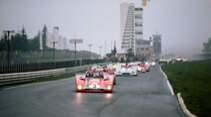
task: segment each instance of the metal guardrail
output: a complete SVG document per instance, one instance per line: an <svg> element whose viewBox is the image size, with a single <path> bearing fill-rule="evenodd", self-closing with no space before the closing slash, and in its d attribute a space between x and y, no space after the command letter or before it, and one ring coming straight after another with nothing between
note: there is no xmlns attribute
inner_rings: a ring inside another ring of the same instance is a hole
<svg viewBox="0 0 211 117"><path fill-rule="evenodd" d="M44 77L48 77L52 76L52 77L62 74L68 73L72 73L79 72L85 70L91 66L93 65L83 65L85 66L80 66L65 68L54 69L50 70L46 70L30 72L14 73L4 74L0 74L0 86L7 85L11 84L20 83L31 81L35 79ZM103 63L101 64L106 64L104 63Z"/></svg>

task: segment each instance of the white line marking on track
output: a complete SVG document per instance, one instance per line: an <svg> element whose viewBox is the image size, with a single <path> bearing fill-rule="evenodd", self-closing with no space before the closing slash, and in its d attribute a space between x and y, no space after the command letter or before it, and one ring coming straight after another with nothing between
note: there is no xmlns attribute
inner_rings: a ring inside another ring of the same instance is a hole
<svg viewBox="0 0 211 117"><path fill-rule="evenodd" d="M163 71L161 68L161 66L159 66L160 70L164 76L166 80L167 84L172 95L176 95L175 94L173 90L172 86L169 81L167 76Z"/></svg>

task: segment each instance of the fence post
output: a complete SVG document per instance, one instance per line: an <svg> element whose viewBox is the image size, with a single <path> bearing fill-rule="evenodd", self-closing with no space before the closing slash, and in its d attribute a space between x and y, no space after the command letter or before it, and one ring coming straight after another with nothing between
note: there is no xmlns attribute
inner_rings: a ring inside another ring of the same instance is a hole
<svg viewBox="0 0 211 117"><path fill-rule="evenodd" d="M19 72L19 64L17 64L17 72Z"/></svg>
<svg viewBox="0 0 211 117"><path fill-rule="evenodd" d="M1 65L1 73L3 73L3 70L2 72L3 68L2 63Z"/></svg>
<svg viewBox="0 0 211 117"><path fill-rule="evenodd" d="M23 72L23 64L21 64L21 72Z"/></svg>

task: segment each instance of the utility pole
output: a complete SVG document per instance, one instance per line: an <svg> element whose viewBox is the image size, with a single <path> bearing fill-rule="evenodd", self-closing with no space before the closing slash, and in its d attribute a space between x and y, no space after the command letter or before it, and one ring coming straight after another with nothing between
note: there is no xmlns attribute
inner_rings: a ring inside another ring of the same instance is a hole
<svg viewBox="0 0 211 117"><path fill-rule="evenodd" d="M89 44L90 57L90 59L92 59L92 55L91 50L92 44Z"/></svg>
<svg viewBox="0 0 211 117"><path fill-rule="evenodd" d="M15 31L13 30L4 30L3 32L7 38L8 49L7 58L8 72L11 70L9 70L10 62L10 35L11 33L15 33Z"/></svg>

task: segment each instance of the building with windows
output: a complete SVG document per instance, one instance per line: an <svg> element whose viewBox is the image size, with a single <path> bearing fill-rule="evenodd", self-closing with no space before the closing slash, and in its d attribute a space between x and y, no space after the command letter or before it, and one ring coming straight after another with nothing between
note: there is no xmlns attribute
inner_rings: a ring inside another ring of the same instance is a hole
<svg viewBox="0 0 211 117"><path fill-rule="evenodd" d="M132 48L134 51L134 42L135 44L134 37L134 11L135 7L133 3L127 4L129 3L124 3L120 5L120 20L121 36L121 51L125 53L127 53L128 49Z"/></svg>
<svg viewBox="0 0 211 117"><path fill-rule="evenodd" d="M162 49L161 46L161 35L159 34L155 34L151 36L153 37L152 38L154 51L155 56L158 57L160 56L162 51L160 50Z"/></svg>
<svg viewBox="0 0 211 117"><path fill-rule="evenodd" d="M141 39L143 40L136 40L136 56L140 57L143 61L144 60L150 59L150 56L151 58L154 54L154 52L152 44L152 40L145 40Z"/></svg>
<svg viewBox="0 0 211 117"><path fill-rule="evenodd" d="M159 57L161 53L161 35L157 34L153 35L149 40L144 39L143 34L143 8L138 8L132 3L122 3L120 6L120 16L121 36L121 50L117 53L122 56L123 56L127 54L128 52L132 50L133 54L137 57L138 57L142 58L142 60L146 60L151 59L154 57Z"/></svg>
<svg viewBox="0 0 211 117"><path fill-rule="evenodd" d="M139 50L140 47L139 42L146 42L143 38L143 9L141 8L135 8L135 14L134 18L135 16L134 20L135 19L134 25L135 35L134 33L135 41L135 45L134 43L135 47L134 50L134 55L138 56L140 55L139 51L136 50Z"/></svg>
<svg viewBox="0 0 211 117"><path fill-rule="evenodd" d="M127 53L127 52L130 48L134 54L135 55L137 55L136 48L137 43L136 45L137 40L143 40L143 8L135 8L135 5L132 3L122 3L120 6L120 20L121 32L121 52Z"/></svg>

